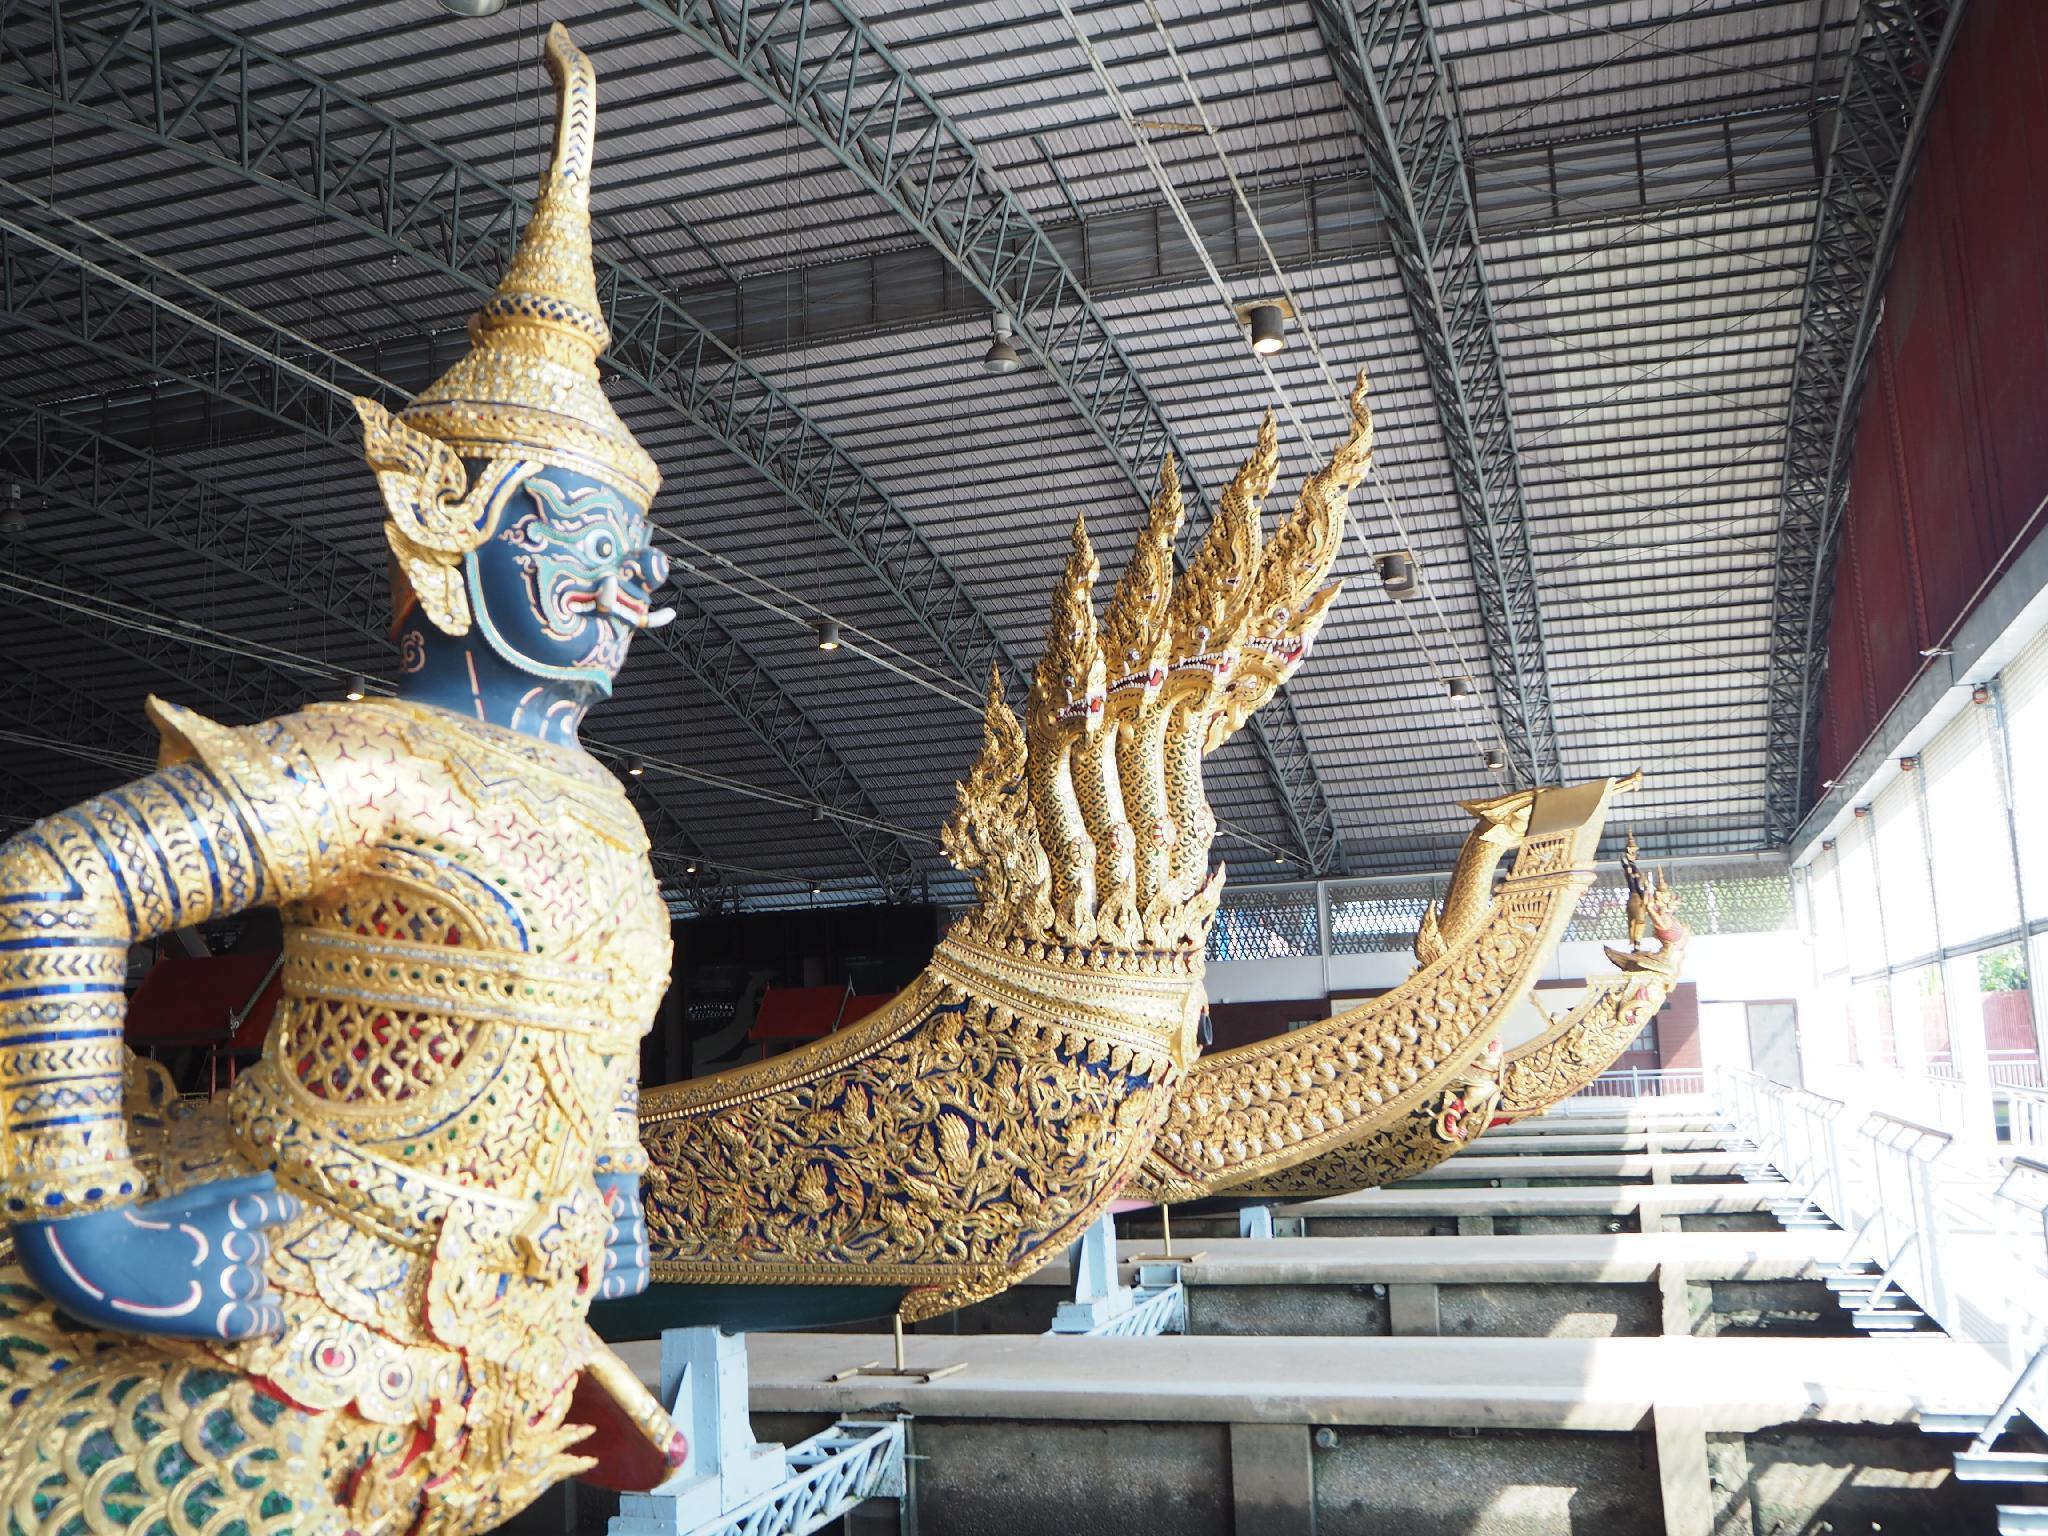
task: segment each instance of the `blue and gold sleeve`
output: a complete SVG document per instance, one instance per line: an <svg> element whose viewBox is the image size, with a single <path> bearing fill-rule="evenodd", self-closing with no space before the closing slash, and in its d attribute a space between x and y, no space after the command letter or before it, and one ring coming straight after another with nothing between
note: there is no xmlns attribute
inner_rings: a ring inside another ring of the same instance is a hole
<svg viewBox="0 0 2048 1536"><path fill-rule="evenodd" d="M123 1108L126 956L131 942L274 899L257 843L233 797L203 764L185 761L45 819L0 846L0 1216L11 1221L55 1218L128 1203L142 1195L142 1181L130 1154Z"/></svg>

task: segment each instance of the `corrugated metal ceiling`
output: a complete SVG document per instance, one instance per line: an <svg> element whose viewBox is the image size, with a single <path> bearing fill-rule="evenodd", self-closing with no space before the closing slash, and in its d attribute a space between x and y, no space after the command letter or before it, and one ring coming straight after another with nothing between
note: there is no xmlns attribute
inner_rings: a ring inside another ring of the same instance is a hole
<svg viewBox="0 0 2048 1536"><path fill-rule="evenodd" d="M1669 855L1738 851L1761 844L1763 684L1779 456L1825 118L1845 47L1852 0L1449 0L1431 7L1463 117L1523 459L1564 764L1573 777L1645 766L1652 779L1631 812L1645 846ZM899 502L1020 657L1036 655L1047 593L1075 509L1088 512L1110 585L1142 509L1099 441L1037 369L993 379L977 369L986 321L898 218L782 113L642 7L517 3L492 21L457 22L422 0L306 7L283 0L221 0L195 9L439 139L488 173L529 185L542 149L539 23L570 19L602 72L601 241L611 255L678 293L744 285L745 352ZM1172 0L1161 9L1247 184L1277 202L1313 184L1321 209L1357 206L1360 218L1300 227L1290 273L1333 360L1372 367L1382 483L1411 534L1450 626L1416 633L1371 579L1369 556L1395 542L1380 498L1358 499L1366 545L1346 548L1347 593L1292 691L1359 874L1441 867L1462 828L1454 800L1491 791L1467 719L1446 704L1439 679L1460 654L1485 685L1485 649L1445 453L1413 330L1362 183L1363 157L1305 6ZM860 9L1078 262L1085 243L1100 306L1213 489L1248 445L1267 396L1240 338L1187 262L1156 266L1158 195L1053 6L931 3ZM86 121L0 95L0 176L327 347L461 328L475 300L456 282L250 182ZM845 654L821 655L800 625L689 577L692 594L812 717L889 823L931 832L979 739L974 714ZM741 567L937 665L938 652L873 573L701 430L621 383L613 394L668 476L658 516ZM38 508L23 543L95 572L149 609L371 670L384 663L355 631L315 612L286 613L262 588L195 555L115 537L85 514ZM187 442L172 456L372 564L380 559L373 486L358 462L327 444L273 432L225 443ZM674 662L643 647L591 731L617 745L800 797L800 789L757 738ZM800 882L857 875L846 841L790 807L673 779L661 794L710 856ZM0 613L0 644L14 664L136 720L143 690L179 688L20 602ZM0 390L35 402L148 394L151 382L85 351L4 329ZM1139 112L1175 121L1192 117L1141 2L1076 7ZM1286 826L1255 754L1236 743L1216 761L1212 791L1240 878L1269 873ZM19 740L29 727L0 720L0 808L89 788L108 770ZM1219 167L1199 136L1162 131L1158 148L1188 197L1222 191ZM1338 416L1298 345L1277 369L1318 430L1335 437ZM1290 441L1286 477L1310 467Z"/></svg>

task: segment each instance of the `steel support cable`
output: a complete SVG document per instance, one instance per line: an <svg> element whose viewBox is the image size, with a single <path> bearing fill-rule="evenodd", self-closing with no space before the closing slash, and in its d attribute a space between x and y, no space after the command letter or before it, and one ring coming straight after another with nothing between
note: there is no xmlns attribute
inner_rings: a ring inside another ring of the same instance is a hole
<svg viewBox="0 0 2048 1536"><path fill-rule="evenodd" d="M85 236L173 279L260 326L281 330L255 311L202 282L168 268L143 251L68 213L1 176L0 189L26 200ZM857 634L869 644L846 647L915 684L957 700L960 696L915 673L921 669L945 680L948 675L849 623L835 619L845 632ZM97 277L153 303L157 297L149 289L0 215L0 228L64 260L76 263ZM355 375L367 389L401 399L406 392L388 379L294 332L283 331L310 354L326 361L334 371ZM828 618L832 615L676 531L652 523L660 537L696 552ZM333 377L313 372L279 355L276 365L318 388L334 388ZM712 578L721 588L802 625L801 617L732 585ZM187 312L187 317L200 328L235 346L242 340L233 330ZM984 706L978 693L968 702L978 714ZM688 568L704 575L692 561Z"/></svg>
<svg viewBox="0 0 2048 1536"><path fill-rule="evenodd" d="M0 564L0 589L78 618L174 642L179 645L254 661L271 668L300 672L333 680L358 677L387 693L396 693L396 685L386 678L270 646L192 621L162 622L144 599L99 597L70 585L27 576ZM817 801L593 739L585 744L598 754L623 763L639 762L693 782L789 807L856 819L850 814ZM858 823L903 838L937 846L937 838L877 818L862 817ZM37 560L49 563L53 557L38 551ZM78 571L76 579L93 579Z"/></svg>
<svg viewBox="0 0 2048 1536"><path fill-rule="evenodd" d="M1369 32L1363 31L1352 0L1310 0L1310 6L1386 213L1395 259L1443 424L1494 681L1494 695L1510 763L1518 777L1531 784L1559 782L1562 774L1533 552L1512 409L1451 91L1422 0L1375 0Z"/></svg>
<svg viewBox="0 0 2048 1536"><path fill-rule="evenodd" d="M652 633L652 643L670 653L758 736L827 810L877 883L887 890L912 879L919 857L899 834L871 838L860 834L887 826L845 766L794 703L707 611L686 599L686 620ZM227 326L205 319L143 282L130 278L113 286L123 301L135 300L207 337L206 363L217 366L219 345L232 349L266 376L252 379L246 365L215 375L199 370L186 381L237 406L257 411L294 430L311 433L352 455L356 426L348 400L355 390L296 363L286 367L280 353L303 339L248 312L244 316L267 332L267 345L250 341ZM153 373L176 372L164 360L182 341L154 322L147 325L145 356L119 351L109 324L121 306L91 312L90 285L51 282L55 268L37 271L27 252L54 257L65 269L99 277L107 269L49 238L19 239L14 221L0 218L0 258L10 310L21 322ZM350 376L399 403L406 397L386 380L350 364ZM171 285L183 284L180 275L147 261L137 269ZM35 310L38 303L81 306L54 319ZM317 409L304 407L308 396L323 402ZM293 391L279 390L279 379L291 382Z"/></svg>
<svg viewBox="0 0 2048 1536"><path fill-rule="evenodd" d="M1237 323L1234 297L1164 165L1068 0L1055 0L1096 79L1155 180L1232 320L1233 338ZM1338 410L1348 416L1349 393L1341 387L1315 340L1305 312L1277 259L1202 101L1153 5L1153 22L1180 72L1185 90L1293 312ZM1290 395L1263 354L1252 353L1270 389L1311 457L1320 446L1306 427ZM1474 675L1427 575L1417 563L1414 570L1456 664L1457 675ZM1413 551L1413 541L1376 466L1369 477L1404 550ZM1424 634L1403 605L1397 602L1396 609L1439 686L1447 678ZM1370 545L1348 507L1345 522L1353 540L1369 552ZM1460 710L1455 717L1471 739L1476 755L1486 750L1477 732ZM1495 726L1506 762L1506 741Z"/></svg>
<svg viewBox="0 0 2048 1536"><path fill-rule="evenodd" d="M0 1L0 93L125 133L256 182L483 292L491 291L529 201L417 131L286 59L166 0L119 0L87 22L74 13ZM841 541L931 637L962 682L979 690L993 661L1017 673L1005 642L908 514L816 422L668 294L600 252L596 256L599 297L615 339L606 364L706 431ZM175 54L161 45L166 32L177 38Z"/></svg>
<svg viewBox="0 0 2048 1536"><path fill-rule="evenodd" d="M351 557L305 532L296 522L274 517L211 485L80 425L0 396L17 414L0 422L0 477L217 561L295 600L313 598L318 612L337 619L382 649L389 639L369 608L370 594L385 587L384 575L361 567L350 581ZM370 668L358 668L246 639L190 620L161 621L146 602L120 603L16 572L0 574L0 587L68 613L206 650L224 652L332 682L357 677L385 692L396 686ZM232 551L304 543L310 550L285 549L282 572L273 574L263 560L236 560L185 529L130 512L121 499L131 489L150 514L160 517L166 504L200 502L195 514L226 524L257 525ZM656 857L697 860L708 867L745 869L706 854L665 806L653 802L654 818L669 829L669 841L655 840ZM586 745L623 765L635 754L597 739ZM294 577L323 572L328 582L323 594ZM734 779L719 786L743 795L757 788Z"/></svg>
<svg viewBox="0 0 2048 1536"><path fill-rule="evenodd" d="M1816 222L1788 411L1771 623L1765 787L1765 835L1775 847L1789 843L1805 813L1818 756L1817 725L1841 522L1846 511L1857 420L1887 276L1928 115L1966 6L1965 0L1863 0L1844 77Z"/></svg>
<svg viewBox="0 0 2048 1536"><path fill-rule="evenodd" d="M853 175L896 211L994 307L1010 317L1014 333L1109 451L1112 463L1141 497L1150 500L1153 467L1170 450L1183 465L1184 489L1200 515L1189 518L1183 543L1197 536L1209 510L1191 462L1137 370L1050 238L963 132L842 0L793 0L770 9L732 0L638 0L783 108ZM1283 694L1249 723L1249 732L1306 866L1314 873L1341 872L1342 846L1335 817L1290 697ZM856 105L855 91L876 88L865 106Z"/></svg>

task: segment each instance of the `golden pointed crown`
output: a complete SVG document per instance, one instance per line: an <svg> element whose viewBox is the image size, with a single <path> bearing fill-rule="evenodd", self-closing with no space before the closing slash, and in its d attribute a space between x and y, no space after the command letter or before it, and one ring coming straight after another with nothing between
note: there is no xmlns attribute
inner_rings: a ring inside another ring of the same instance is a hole
<svg viewBox="0 0 2048 1536"><path fill-rule="evenodd" d="M557 119L552 158L542 180L536 206L497 291L470 323L471 351L399 414L403 424L453 448L463 458L528 460L592 474L650 503L661 481L653 459L641 448L602 391L596 359L610 341L594 279L589 205L596 127L596 76L588 58L558 22L549 28L545 58L557 91Z"/></svg>

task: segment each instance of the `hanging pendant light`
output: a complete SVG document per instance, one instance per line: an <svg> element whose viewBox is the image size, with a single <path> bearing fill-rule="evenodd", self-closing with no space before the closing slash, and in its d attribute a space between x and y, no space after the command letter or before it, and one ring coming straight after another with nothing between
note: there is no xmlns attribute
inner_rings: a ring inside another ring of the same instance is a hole
<svg viewBox="0 0 2048 1536"><path fill-rule="evenodd" d="M993 340L983 356L982 365L986 372L1000 375L1015 372L1021 365L1021 359L1011 341L1013 330L1010 315L1001 311L995 311L991 318Z"/></svg>

